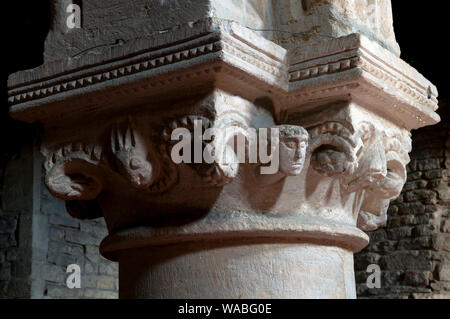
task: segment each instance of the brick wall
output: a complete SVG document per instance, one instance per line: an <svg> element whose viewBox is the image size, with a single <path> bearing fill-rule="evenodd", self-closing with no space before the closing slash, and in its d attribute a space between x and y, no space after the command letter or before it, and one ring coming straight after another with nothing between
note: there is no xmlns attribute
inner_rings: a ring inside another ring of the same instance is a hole
<svg viewBox="0 0 450 319"><path fill-rule="evenodd" d="M408 179L401 196L390 204L387 226L369 234L371 242L365 250L355 256L355 268L358 294L359 298L450 298L450 149L450 140L449 101L440 104L442 121L439 125L418 130L413 133L413 150L411 154L411 162L408 166ZM368 275L365 270L369 264L378 264L382 271L381 289L367 289L366 282Z"/></svg>
<svg viewBox="0 0 450 319"><path fill-rule="evenodd" d="M30 219L30 192L26 185L29 181L28 177L32 178L31 165L26 165L30 163L30 145L23 141L23 147L11 147L12 144L3 142L3 152L0 157L0 298L27 298L30 296L31 288L30 276L31 272L30 249L29 250L31 240L20 240L21 236L27 233L27 226ZM14 177L20 166L22 174ZM14 180L13 185L10 183ZM1 124L5 124L2 120Z"/></svg>
<svg viewBox="0 0 450 319"><path fill-rule="evenodd" d="M100 256L98 246L107 233L103 219L88 221L80 221L71 217L66 211L64 203L51 196L42 182L42 159L36 146L33 142L14 141L18 148L12 152L7 152L0 159L0 298L118 298L118 266ZM81 289L70 289L66 287L67 267L71 264L78 264L81 269ZM28 131L29 137L34 135Z"/></svg>
<svg viewBox="0 0 450 319"><path fill-rule="evenodd" d="M44 186L41 202L41 210L48 218L48 240L47 263L45 274L45 284L44 297L53 298L118 298L118 265L103 258L99 253L98 247L101 241L107 234L107 230L103 220L81 221L71 217L66 213L64 202L54 199L48 192ZM65 283L67 275L66 270L69 264L78 264L81 269L81 289L68 289Z"/></svg>
<svg viewBox="0 0 450 319"><path fill-rule="evenodd" d="M12 290L18 290L11 287L14 285L20 285L19 280L12 281L12 272L13 264L17 259L18 248L17 246L16 233L18 222L19 214L15 212L6 212L0 209L0 298L4 298L8 295L8 291L12 294ZM21 291L26 291L28 288L22 288ZM16 295L20 297L20 294Z"/></svg>

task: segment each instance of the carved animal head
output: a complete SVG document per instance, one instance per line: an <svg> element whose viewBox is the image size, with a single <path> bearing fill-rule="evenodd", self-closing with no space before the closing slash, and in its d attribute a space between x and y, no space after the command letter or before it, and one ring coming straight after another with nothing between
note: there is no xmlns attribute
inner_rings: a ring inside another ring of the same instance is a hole
<svg viewBox="0 0 450 319"><path fill-rule="evenodd" d="M138 131L132 120L130 118L125 128L117 124L112 127L111 144L112 151L115 156L115 162L118 170L121 175L136 188L141 189L147 189L152 183L155 175L154 172L154 166L149 160L149 147L144 139Z"/></svg>

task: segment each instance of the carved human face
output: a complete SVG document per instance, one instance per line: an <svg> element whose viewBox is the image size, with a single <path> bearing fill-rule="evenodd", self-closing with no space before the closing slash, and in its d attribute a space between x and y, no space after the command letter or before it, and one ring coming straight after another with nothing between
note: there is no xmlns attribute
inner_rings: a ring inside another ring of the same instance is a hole
<svg viewBox="0 0 450 319"><path fill-rule="evenodd" d="M302 131L291 131L280 133L280 172L286 175L291 176L295 176L300 174L303 168L305 160L306 155L307 143L307 133Z"/></svg>
<svg viewBox="0 0 450 319"><path fill-rule="evenodd" d="M115 125L112 130L111 145L115 157L119 172L125 178L135 187L139 189L146 189L151 185L154 174L152 165L148 158L149 148L145 140L137 130L134 121L130 118L125 128Z"/></svg>

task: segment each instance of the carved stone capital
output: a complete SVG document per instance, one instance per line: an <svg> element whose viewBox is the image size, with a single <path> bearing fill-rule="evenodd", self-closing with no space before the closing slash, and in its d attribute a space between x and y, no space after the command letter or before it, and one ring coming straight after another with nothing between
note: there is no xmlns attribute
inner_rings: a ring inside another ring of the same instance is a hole
<svg viewBox="0 0 450 319"><path fill-rule="evenodd" d="M216 251L212 244L255 242L258 246L269 243L302 245L299 261L308 259L309 251L333 264L346 269L352 268L351 254L362 249L368 242L368 236L361 230L373 230L385 222L389 201L398 196L406 180L406 167L411 146L409 130L438 122L436 88L394 54L360 34L319 41L311 45L287 50L234 22L207 19L185 25L147 39L136 40L133 46L115 48L100 58L81 56L75 61L62 61L41 67L31 72L20 72L9 79L9 98L12 116L25 121L41 121L45 128L42 149L46 157L46 184L53 195L66 201L69 213L80 218L105 217L109 232L101 247L101 254L126 266L146 247L151 247L167 261L175 274L179 268L177 245L187 245L200 260L211 258L196 251L194 245ZM343 283L328 291L327 296L355 296L354 288L346 291ZM143 275L151 287L156 273L147 274L153 259L145 253ZM349 281L354 270L346 270L342 282ZM147 296L165 296L165 292L147 292ZM126 288L126 296L134 296L133 288ZM247 255L247 251L235 247L238 254ZM299 278L308 284L310 275ZM316 249L318 244L327 247L322 251ZM205 277L218 275L212 270ZM166 296L181 296L172 291Z"/></svg>
<svg viewBox="0 0 450 319"><path fill-rule="evenodd" d="M409 133L375 114L369 114L360 104L349 101L325 105L326 112L303 113L295 111L283 115L285 123L276 125L273 115L267 108L217 89L171 107L167 103L154 111L170 110L158 116L147 110L105 124L101 128L96 124L86 131L86 139L96 133L96 142L59 144L51 149L45 144L47 184L53 195L71 203L97 200L105 205L104 212L112 232L134 223L156 223L168 219L185 219L195 223L199 215L206 220L213 218L207 213L212 210L250 213L261 217L268 213L277 216L296 216L309 219L313 225L323 224L323 219L348 225L356 225L365 230L381 224L385 219L388 201L399 195L406 178L405 167L409 160L408 153L411 149ZM343 240L342 245L354 245L353 250L361 249L364 244L356 244ZM200 233L212 231L202 224L196 228ZM131 220L128 212L130 199L135 212ZM262 160L260 150L266 150L267 160ZM182 153L181 161L174 160L175 155ZM358 239L366 243L366 237L361 233ZM304 235L300 230L295 236L301 239ZM147 240L159 242L155 235ZM266 134L260 135L260 129L267 129ZM148 204L153 206L152 212L148 213ZM185 212L181 215L177 213L181 207ZM205 158L205 154L210 154L210 162ZM245 146L239 150L239 142ZM318 236L327 236L326 231ZM109 216L110 209L115 212Z"/></svg>

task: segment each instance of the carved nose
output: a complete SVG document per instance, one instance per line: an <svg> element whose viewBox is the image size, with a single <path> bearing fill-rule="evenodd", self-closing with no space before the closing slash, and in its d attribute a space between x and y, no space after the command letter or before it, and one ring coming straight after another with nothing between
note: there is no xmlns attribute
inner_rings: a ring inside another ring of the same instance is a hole
<svg viewBox="0 0 450 319"><path fill-rule="evenodd" d="M300 160L301 156L301 152L299 148L298 147L295 153L294 160L296 161Z"/></svg>

